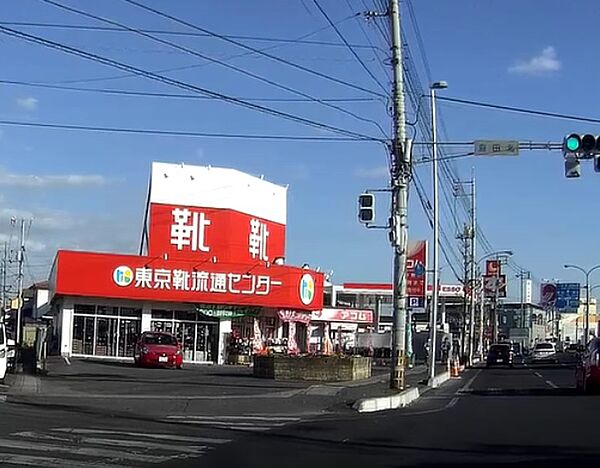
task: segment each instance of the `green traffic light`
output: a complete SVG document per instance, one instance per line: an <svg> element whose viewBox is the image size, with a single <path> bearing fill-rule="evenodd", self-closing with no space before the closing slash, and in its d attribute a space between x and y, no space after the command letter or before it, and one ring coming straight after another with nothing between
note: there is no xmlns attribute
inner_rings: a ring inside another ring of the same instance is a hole
<svg viewBox="0 0 600 468"><path fill-rule="evenodd" d="M581 144L581 140L578 136L570 135L566 140L566 146L569 151L574 152L580 149Z"/></svg>

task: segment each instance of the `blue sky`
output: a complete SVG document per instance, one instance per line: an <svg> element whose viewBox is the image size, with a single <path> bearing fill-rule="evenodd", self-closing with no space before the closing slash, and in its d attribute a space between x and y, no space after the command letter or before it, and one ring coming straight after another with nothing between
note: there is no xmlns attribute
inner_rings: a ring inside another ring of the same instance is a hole
<svg viewBox="0 0 600 468"><path fill-rule="evenodd" d="M28 237L29 277L43 278L57 247L130 252L137 251L149 166L153 160L234 167L290 186L288 205L288 260L292 263L308 263L334 273L333 281L388 281L391 277L391 253L385 232L365 229L356 221L356 197L363 189L386 187L386 154L382 144L365 142L304 142L237 140L77 132L0 125L0 240L11 236L10 216L33 218ZM594 90L600 65L589 57L600 41L592 35L566 33L564 1L548 0L541 9L536 2L412 0L433 79L449 82L448 96L594 117L597 98L583 98L585 90ZM519 158L459 159L453 164L465 180L473 167L478 181L478 216L482 228L494 248L514 250L516 263L530 270L537 281L543 278L579 279L578 274L562 270L563 263L597 264L593 240L599 226L593 203L599 176L587 163L579 180L566 180L559 152L525 151ZM220 101L119 96L0 84L0 116L3 120L211 132L322 136L331 134ZM131 33L78 31L37 27L9 26L144 69L155 70L192 65L198 66L164 75L225 94L249 98L284 98L297 96ZM144 0L146 4L221 34L293 39L328 26L312 0L295 2L230 0L226 2L163 2ZM450 141L496 138L557 142L569 131L596 132L591 125L439 103ZM121 71L2 35L3 64L0 79L55 84L122 75ZM255 55L231 58L245 51L212 37L160 36L318 98L373 97ZM279 43L269 53L368 89L381 92L330 27L308 38L339 44L335 46ZM375 0L320 0L322 6L351 43L369 45L360 24L374 45L385 47L375 25L349 16L366 8L376 9ZM183 31L187 29L118 0L89 3L61 0L65 4L138 28ZM4 4L2 21L103 25L36 0L13 0ZM267 106L356 132L381 137L377 127L316 103L261 102ZM138 77L69 84L75 86L150 92L185 93L180 89ZM379 123L388 132L390 124L384 101L336 104ZM430 228L413 192L409 216L411 238L430 238ZM577 31L593 31L597 3L580 0L571 3L572 11L590 11L578 17ZM402 7L406 34L424 89L428 82L406 6ZM356 50L385 88L389 82L380 58L363 46ZM429 167L423 166L416 170L430 194ZM378 201L380 222L386 222L387 199ZM452 238L454 227L445 208L443 225ZM242 40L255 48L273 47L274 43ZM443 280L453 282L449 268L444 267ZM513 278L510 296L519 294Z"/></svg>

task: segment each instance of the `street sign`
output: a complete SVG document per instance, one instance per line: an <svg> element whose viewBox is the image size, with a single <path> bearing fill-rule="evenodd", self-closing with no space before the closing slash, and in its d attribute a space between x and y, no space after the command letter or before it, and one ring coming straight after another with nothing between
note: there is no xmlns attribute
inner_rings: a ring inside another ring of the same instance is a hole
<svg viewBox="0 0 600 468"><path fill-rule="evenodd" d="M580 291L581 287L580 283L556 283L556 301L555 306L557 310L563 313L576 313L578 310L580 302Z"/></svg>
<svg viewBox="0 0 600 468"><path fill-rule="evenodd" d="M512 140L474 140L474 154L477 156L519 156L519 142Z"/></svg>

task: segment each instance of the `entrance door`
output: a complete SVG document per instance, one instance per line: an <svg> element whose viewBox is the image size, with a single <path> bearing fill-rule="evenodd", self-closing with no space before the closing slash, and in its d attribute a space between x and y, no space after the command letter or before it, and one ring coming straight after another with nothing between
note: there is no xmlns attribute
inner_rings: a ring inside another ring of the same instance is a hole
<svg viewBox="0 0 600 468"><path fill-rule="evenodd" d="M83 354L90 355L94 355L94 346L95 324L95 317L83 317Z"/></svg>
<svg viewBox="0 0 600 468"><path fill-rule="evenodd" d="M185 361L189 361L200 360L194 353L196 324L187 322L180 322L176 324L176 336L182 347L183 353L183 357Z"/></svg>
<svg viewBox="0 0 600 468"><path fill-rule="evenodd" d="M118 320L115 318L99 318L97 320L96 345L95 354L99 356L115 356L117 351L117 330Z"/></svg>
<svg viewBox="0 0 600 468"><path fill-rule="evenodd" d="M118 355L121 357L133 357L135 344L139 336L140 328L140 320L120 319L119 332Z"/></svg>

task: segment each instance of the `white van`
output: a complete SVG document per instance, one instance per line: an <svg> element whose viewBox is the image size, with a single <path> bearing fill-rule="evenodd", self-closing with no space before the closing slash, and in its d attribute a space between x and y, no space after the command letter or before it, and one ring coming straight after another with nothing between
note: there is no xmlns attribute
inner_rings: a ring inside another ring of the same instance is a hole
<svg viewBox="0 0 600 468"><path fill-rule="evenodd" d="M0 384L4 381L7 369L8 355L8 343L5 326L3 323L0 323Z"/></svg>

